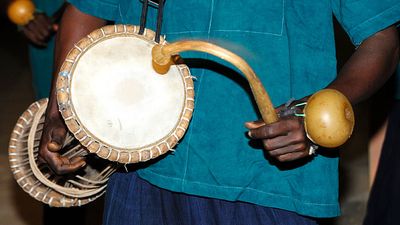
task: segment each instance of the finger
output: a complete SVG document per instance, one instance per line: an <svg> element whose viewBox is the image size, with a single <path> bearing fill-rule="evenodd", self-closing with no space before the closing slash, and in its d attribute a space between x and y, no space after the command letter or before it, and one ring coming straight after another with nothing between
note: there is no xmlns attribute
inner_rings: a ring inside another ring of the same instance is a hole
<svg viewBox="0 0 400 225"><path fill-rule="evenodd" d="M52 29L52 24L49 18L44 14L35 14L35 19L28 24L29 28L33 31L31 32L35 32L38 37L42 42L46 42L46 41L49 37L51 35Z"/></svg>
<svg viewBox="0 0 400 225"><path fill-rule="evenodd" d="M71 165L80 164L82 166L84 166L86 164L85 159L86 158L78 156L71 158L70 158L66 156L59 156L60 160L62 161L62 165L66 165L71 166ZM78 167L77 169L79 169Z"/></svg>
<svg viewBox="0 0 400 225"><path fill-rule="evenodd" d="M26 27L23 31L24 34L30 42L36 45L41 46L46 46L46 44L39 39L34 32L33 32L28 28L30 27Z"/></svg>
<svg viewBox="0 0 400 225"><path fill-rule="evenodd" d="M52 24L50 20L46 15L42 14L38 14L35 21L34 21L37 27L44 36L47 37L49 36L50 32L52 29Z"/></svg>
<svg viewBox="0 0 400 225"><path fill-rule="evenodd" d="M278 156L277 159L278 161L283 162L287 162L297 160L308 156L308 153L306 152L293 152L291 153L290 153Z"/></svg>
<svg viewBox="0 0 400 225"><path fill-rule="evenodd" d="M42 24L40 20L39 22L39 19L32 21L31 29L35 32L38 37L43 41L49 36L49 29L46 24Z"/></svg>
<svg viewBox="0 0 400 225"><path fill-rule="evenodd" d="M282 148L288 146L304 142L304 138L303 138L299 135L287 135L283 136L279 136L274 138L267 139L264 139L263 142L264 149L270 151Z"/></svg>
<svg viewBox="0 0 400 225"><path fill-rule="evenodd" d="M73 162L70 160L66 160L68 161L63 160L63 164L57 167L57 169L56 173L60 175L65 174L71 173L76 171L80 169L86 165L86 162L82 159L80 159Z"/></svg>
<svg viewBox="0 0 400 225"><path fill-rule="evenodd" d="M49 165L50 167L56 174L61 175L74 172L78 170L86 165L86 163L82 157L77 157L72 160L66 157L60 156L58 153L48 152L48 154L45 154L45 159Z"/></svg>
<svg viewBox="0 0 400 225"><path fill-rule="evenodd" d="M263 120L259 120L257 121L250 121L245 123L245 127L249 129L253 129L258 128L266 124L265 123Z"/></svg>
<svg viewBox="0 0 400 225"><path fill-rule="evenodd" d="M24 27L22 31L23 31L23 33L28 40L33 43L35 43L37 41L35 36L34 33L33 34L27 26L25 27Z"/></svg>
<svg viewBox="0 0 400 225"><path fill-rule="evenodd" d="M308 154L308 150L307 149L308 145L305 143L299 143L291 145L290 145L280 148L269 151L267 151L268 154L274 157L277 157L291 153L298 152L304 152Z"/></svg>
<svg viewBox="0 0 400 225"><path fill-rule="evenodd" d="M308 139L303 129L295 129L290 131L285 135L274 137L276 138L264 139L263 142L264 148L267 150L273 150L287 146L299 143L308 143Z"/></svg>
<svg viewBox="0 0 400 225"><path fill-rule="evenodd" d="M42 39L38 33L35 29L35 28L32 22L30 22L26 27L25 25L24 32L25 36L29 39L29 41L36 45L41 46L46 46L46 44Z"/></svg>
<svg viewBox="0 0 400 225"><path fill-rule="evenodd" d="M286 118L281 120L277 122L263 126L258 128L252 129L249 132L249 136L254 139L262 139L273 138L286 135L291 132L298 130L303 132L303 130L301 122L295 117L288 117Z"/></svg>
<svg viewBox="0 0 400 225"><path fill-rule="evenodd" d="M56 142L52 141L47 144L47 149L52 152L55 152L60 150L61 149L61 145L60 145Z"/></svg>
<svg viewBox="0 0 400 225"><path fill-rule="evenodd" d="M83 157L72 157L74 158L70 159L70 162L73 164L83 162L81 161L85 162L85 158Z"/></svg>
<svg viewBox="0 0 400 225"><path fill-rule="evenodd" d="M34 34L39 40L43 39L42 35L38 30L37 26L35 22L37 20L32 20L34 21L28 22L30 23L26 26L29 31L30 32Z"/></svg>
<svg viewBox="0 0 400 225"><path fill-rule="evenodd" d="M52 27L52 23L49 17L44 14L38 14L37 19L37 20L41 27L46 28L44 29L50 30Z"/></svg>
<svg viewBox="0 0 400 225"><path fill-rule="evenodd" d="M274 138L280 136L287 135L291 130L295 128L293 123L295 122L288 120L282 120L268 125L267 125L259 127L260 128L251 129L248 134L252 139L261 139Z"/></svg>

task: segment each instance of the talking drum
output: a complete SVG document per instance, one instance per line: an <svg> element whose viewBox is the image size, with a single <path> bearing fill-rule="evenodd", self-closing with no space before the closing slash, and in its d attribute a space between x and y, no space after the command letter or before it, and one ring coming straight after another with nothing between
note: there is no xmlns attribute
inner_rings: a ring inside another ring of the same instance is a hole
<svg viewBox="0 0 400 225"><path fill-rule="evenodd" d="M151 50L155 44L155 32L145 29L143 34L139 34L139 27L128 25L112 25L94 31L77 43L67 56L60 70L57 83L57 99L60 111L68 128L73 134L90 152L95 153L102 158L126 164L145 161L159 156L171 150L183 136L189 124L194 106L194 97L193 82L188 68L184 65L173 65L167 74L161 76L152 69ZM162 37L160 42L166 44Z"/></svg>
<svg viewBox="0 0 400 225"><path fill-rule="evenodd" d="M11 169L15 179L22 189L36 199L51 206L62 207L80 206L89 203L103 194L109 177L117 169L117 164L107 161L98 159L95 155L88 156L86 149L75 140L72 135L68 134L62 149L61 154L70 158L77 156L85 156L87 161L87 166L75 173L65 176L58 176L48 168L46 164L41 162L38 158L38 150L44 122L44 115L47 105L47 99L43 99L32 104L20 117L11 135L9 147L9 160Z"/></svg>

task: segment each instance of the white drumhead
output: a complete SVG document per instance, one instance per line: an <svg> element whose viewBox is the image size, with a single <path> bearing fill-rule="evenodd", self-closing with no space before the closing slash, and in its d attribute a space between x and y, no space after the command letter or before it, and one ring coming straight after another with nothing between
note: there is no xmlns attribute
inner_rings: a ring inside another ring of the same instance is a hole
<svg viewBox="0 0 400 225"><path fill-rule="evenodd" d="M164 138L176 128L184 109L185 99L185 89L183 79L176 66L172 66L170 71L165 75L159 75L152 69L151 50L154 44L137 36L117 36L109 39L104 39L92 46L81 55L72 72L70 87L71 102L74 112L80 123L90 135L94 136L99 140L115 148L128 149L139 149L152 144Z"/></svg>
<svg viewBox="0 0 400 225"><path fill-rule="evenodd" d="M156 43L154 39L156 33L146 28L143 34L139 34L139 27L128 25L115 25L103 27L94 31L73 46L61 67L57 81L57 101L59 109L67 127L77 140L91 152L105 159L122 163L135 163L149 160L166 153L173 148L184 135L189 125L194 106L194 90L193 81L187 66L181 63L171 66L170 71L164 75L157 74L152 67L151 50ZM160 44L165 45L169 44L160 36Z"/></svg>

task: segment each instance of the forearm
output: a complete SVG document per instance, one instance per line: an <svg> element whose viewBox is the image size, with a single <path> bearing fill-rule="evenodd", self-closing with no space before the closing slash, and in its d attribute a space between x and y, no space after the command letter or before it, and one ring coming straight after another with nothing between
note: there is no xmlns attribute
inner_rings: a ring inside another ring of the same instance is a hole
<svg viewBox="0 0 400 225"><path fill-rule="evenodd" d="M394 71L399 61L399 38L396 27L392 26L377 33L364 41L346 63L341 70L337 78L326 88L333 88L338 90L347 96L352 104L355 104L369 97L385 83Z"/></svg>
<svg viewBox="0 0 400 225"><path fill-rule="evenodd" d="M57 32L55 49L53 77L49 104L47 112L47 116L59 116L57 105L56 96L56 82L60 68L69 51L73 48L74 44L84 37L92 31L105 25L106 21L83 13L71 5L68 5L62 18L60 24L59 31Z"/></svg>

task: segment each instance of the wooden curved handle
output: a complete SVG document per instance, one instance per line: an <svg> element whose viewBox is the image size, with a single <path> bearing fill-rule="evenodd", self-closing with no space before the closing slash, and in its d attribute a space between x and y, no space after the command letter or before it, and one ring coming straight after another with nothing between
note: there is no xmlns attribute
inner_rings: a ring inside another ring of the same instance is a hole
<svg viewBox="0 0 400 225"><path fill-rule="evenodd" d="M269 124L277 121L278 117L269 96L261 82L247 62L237 55L230 51L211 43L203 41L189 40L185 40L165 45L155 45L152 50L153 66L158 73L165 74L172 63L172 56L176 55L184 51L197 51L211 54L231 63L231 64L235 66L244 74L248 81L261 115L265 123Z"/></svg>

